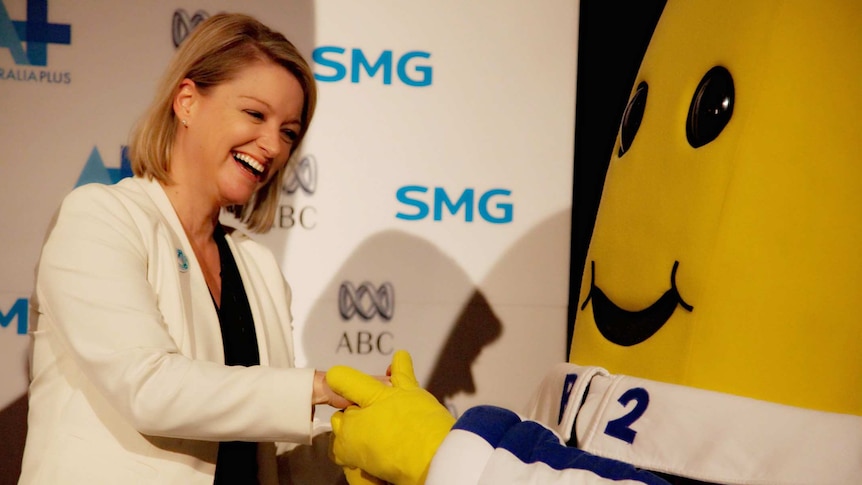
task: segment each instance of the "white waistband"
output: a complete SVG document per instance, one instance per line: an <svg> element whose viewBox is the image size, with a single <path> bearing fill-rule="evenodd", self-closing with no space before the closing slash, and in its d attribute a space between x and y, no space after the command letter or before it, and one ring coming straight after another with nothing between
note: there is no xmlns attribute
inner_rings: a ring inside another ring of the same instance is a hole
<svg viewBox="0 0 862 485"><path fill-rule="evenodd" d="M612 376L601 368L559 364L548 374L531 401L526 414L557 431L565 442L575 430L579 448L600 456L617 459L647 469L714 483L749 485L862 484L862 417L809 410L715 392L624 376Z"/></svg>

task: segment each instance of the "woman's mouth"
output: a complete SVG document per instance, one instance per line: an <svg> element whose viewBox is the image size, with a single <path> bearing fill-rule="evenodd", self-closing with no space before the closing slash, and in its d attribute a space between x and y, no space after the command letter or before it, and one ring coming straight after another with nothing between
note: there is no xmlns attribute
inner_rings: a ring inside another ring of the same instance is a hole
<svg viewBox="0 0 862 485"><path fill-rule="evenodd" d="M232 152L233 158L245 169L253 175L259 180L263 180L266 169L264 165L252 157L244 153Z"/></svg>

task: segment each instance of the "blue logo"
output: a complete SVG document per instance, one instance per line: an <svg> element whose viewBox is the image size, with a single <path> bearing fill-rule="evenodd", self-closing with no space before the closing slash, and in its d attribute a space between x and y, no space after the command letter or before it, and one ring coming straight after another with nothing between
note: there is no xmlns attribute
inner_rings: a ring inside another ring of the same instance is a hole
<svg viewBox="0 0 862 485"><path fill-rule="evenodd" d="M178 267L181 272L187 272L189 269L189 262L187 257L182 249L177 248Z"/></svg>
<svg viewBox="0 0 862 485"><path fill-rule="evenodd" d="M100 154L97 147L94 146L84 168L81 173L75 187L91 183L99 183L107 185L113 184L124 178L132 176L131 164L128 155L128 149L125 145L121 147L121 164L119 168L110 168L106 167Z"/></svg>
<svg viewBox="0 0 862 485"><path fill-rule="evenodd" d="M18 298L7 313L0 309L0 325L4 328L8 327L17 316L17 333L20 335L24 335L28 332L29 304L28 299L24 298Z"/></svg>
<svg viewBox="0 0 862 485"><path fill-rule="evenodd" d="M67 45L71 44L71 24L52 23L48 22L48 9L47 0L27 0L27 21L12 21L5 7L0 1L0 47L9 49L16 65L23 66L47 66L47 49L49 44L56 44ZM26 42L26 52L23 46Z"/></svg>
<svg viewBox="0 0 862 485"><path fill-rule="evenodd" d="M425 59L430 59L431 54L424 51L408 51L396 59L392 50L383 50L376 58L370 57L361 49L355 48L348 50L342 47L332 46L321 46L314 49L312 56L314 63L323 68L325 72L314 72L315 79L321 82L340 82L349 75L351 83L357 83L361 82L363 70L369 80L380 74L383 85L391 85L393 81L393 71L402 84L414 87L422 87L431 85L433 80L433 67L421 61Z"/></svg>
<svg viewBox="0 0 862 485"><path fill-rule="evenodd" d="M444 208L451 216L457 216L462 207L464 222L474 222L474 208L483 220L496 224L512 223L513 219L513 204L509 202L501 202L500 198L507 200L511 194L510 190L498 188L487 190L476 199L476 191L472 188L466 188L456 197L451 197L443 187L435 187L431 193L432 197L429 202L424 195L430 191L428 187L416 185L407 185L398 189L396 193L397 200L402 204L414 208L413 213L401 211L395 214L397 218L409 221L415 221L424 219L430 215L433 207L433 220L439 221L443 220Z"/></svg>

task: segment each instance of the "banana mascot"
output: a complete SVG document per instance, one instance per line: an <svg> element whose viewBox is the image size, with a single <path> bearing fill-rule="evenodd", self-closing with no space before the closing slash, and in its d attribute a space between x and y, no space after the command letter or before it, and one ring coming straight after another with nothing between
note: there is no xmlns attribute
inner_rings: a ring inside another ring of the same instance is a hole
<svg viewBox="0 0 862 485"><path fill-rule="evenodd" d="M631 92L608 171L583 276L570 357L547 374L527 409L516 412L485 406L473 408L456 421L416 383L407 353L395 354L391 388L343 366L329 371L330 384L358 404L334 416L332 452L352 483L384 480L395 483L616 483L622 479L645 483L808 484L862 484L862 117L862 7L855 1L760 0L755 2L670 0L664 9Z"/></svg>

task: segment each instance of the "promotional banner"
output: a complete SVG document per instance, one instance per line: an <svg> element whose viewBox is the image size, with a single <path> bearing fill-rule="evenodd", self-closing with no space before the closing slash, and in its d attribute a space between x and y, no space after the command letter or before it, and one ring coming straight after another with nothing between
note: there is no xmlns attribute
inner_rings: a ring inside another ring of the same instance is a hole
<svg viewBox="0 0 862 485"><path fill-rule="evenodd" d="M41 0L0 0L0 108L6 117L0 132L2 201L0 321L0 424L12 439L4 456L19 456L25 430L29 304L42 240L64 195L86 183L112 183L131 175L125 149L131 129L151 101L157 82L178 45L200 21L219 11L239 11L255 16L296 43L313 67L319 90L318 108L308 136L283 186L282 199L272 232L254 237L272 249L293 292L292 307L298 365L323 369L342 363L376 374L383 374L395 349L411 351L419 380L457 416L474 404L494 404L521 410L537 380L552 364L566 360L578 2L496 0L399 2L394 0L264 1L133 2Z"/></svg>

